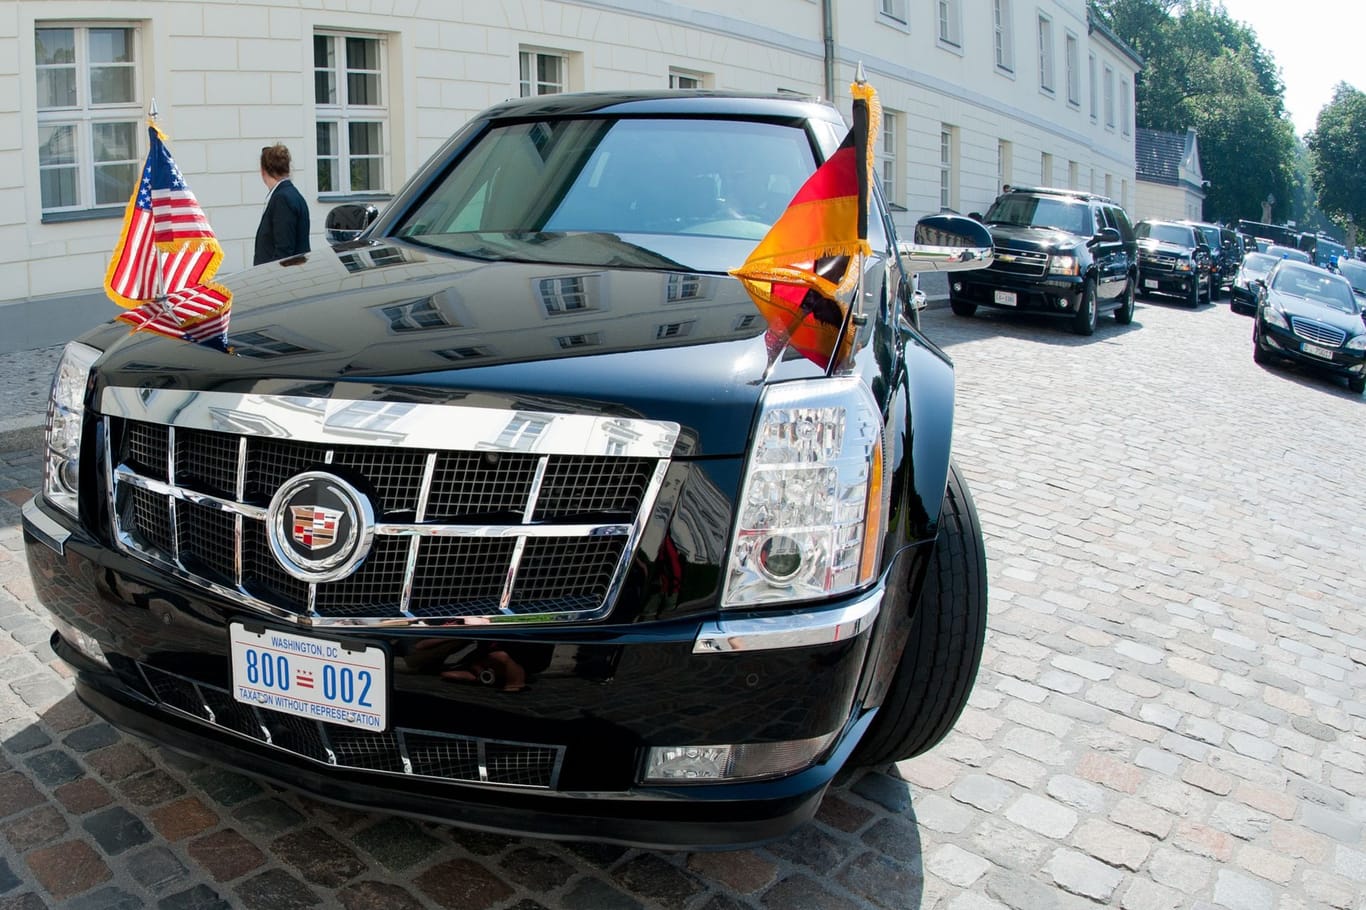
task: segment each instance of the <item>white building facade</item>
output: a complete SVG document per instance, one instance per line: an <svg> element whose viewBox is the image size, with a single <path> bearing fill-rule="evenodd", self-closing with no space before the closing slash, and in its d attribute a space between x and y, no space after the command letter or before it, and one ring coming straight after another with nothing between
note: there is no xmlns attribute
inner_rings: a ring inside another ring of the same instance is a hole
<svg viewBox="0 0 1366 910"><path fill-rule="evenodd" d="M440 144L480 109L510 97L559 91L691 88L831 96L848 115L848 85L861 61L885 108L878 163L886 195L903 225L936 210L984 211L1004 184L1065 186L1103 193L1130 207L1134 192L1133 87L1140 60L1088 17L1084 0L757 0L744 6L720 0L287 0L231 3L220 0L10 0L0 5L0 326L5 304L99 289L147 143L145 116L153 102L173 153L226 250L221 275L247 267L265 196L257 165L262 146L283 141L294 155L294 181L311 206L314 250L321 248L325 212L342 201L372 201L381 206Z"/></svg>

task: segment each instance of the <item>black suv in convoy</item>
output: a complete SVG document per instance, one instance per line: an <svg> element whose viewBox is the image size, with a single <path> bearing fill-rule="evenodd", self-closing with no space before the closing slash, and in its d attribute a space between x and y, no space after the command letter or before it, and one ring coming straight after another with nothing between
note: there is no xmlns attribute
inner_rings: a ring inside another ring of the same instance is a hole
<svg viewBox="0 0 1366 910"><path fill-rule="evenodd" d="M741 265L806 179L839 146L846 127L832 105L791 98L669 92L545 96L500 104L472 120L419 171L379 217L349 208L333 225L362 233L349 243L232 275L234 356L109 324L69 344L53 382L44 490L22 509L28 565L81 699L122 729L335 800L495 831L684 848L746 844L776 838L811 816L841 766L883 763L927 751L947 734L968 699L986 636L986 572L981 530L969 492L951 459L953 363L919 330L914 276L902 253L928 255L936 268L990 260L990 235L971 219L934 216L905 248L875 193L857 308L836 321L839 355L819 366L774 333L730 269Z"/></svg>
<svg viewBox="0 0 1366 910"><path fill-rule="evenodd" d="M1143 295L1157 294L1180 297L1193 308L1211 300L1213 279L1210 272L1211 251L1200 232L1188 222L1145 220L1136 225L1139 249L1139 293Z"/></svg>
<svg viewBox="0 0 1366 910"><path fill-rule="evenodd" d="M1068 189L1009 187L992 205L983 219L992 233L995 256L991 266L950 280L950 301L954 314L970 318L980 306L1011 311L1024 311L1066 318L1077 333L1090 336L1095 330L1099 312L1113 311L1116 322L1124 326L1132 321L1137 277L1137 249L1134 229L1122 207L1103 196Z"/></svg>
<svg viewBox="0 0 1366 910"><path fill-rule="evenodd" d="M1224 243L1223 231L1218 225L1202 222L1184 221L1196 230L1197 234L1209 249L1209 263L1207 267L1210 276L1209 291L1209 300L1214 301L1220 298L1224 286L1231 283L1237 270L1237 263Z"/></svg>

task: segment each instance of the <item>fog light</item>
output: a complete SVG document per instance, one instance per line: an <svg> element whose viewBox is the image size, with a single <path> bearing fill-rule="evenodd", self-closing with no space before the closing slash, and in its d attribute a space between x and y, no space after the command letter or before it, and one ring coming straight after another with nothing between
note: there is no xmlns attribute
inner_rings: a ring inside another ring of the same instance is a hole
<svg viewBox="0 0 1366 910"><path fill-rule="evenodd" d="M99 643L92 637L76 628L67 622L55 616L51 618L55 628L60 637L77 651L87 658L107 669L112 669Z"/></svg>
<svg viewBox="0 0 1366 910"><path fill-rule="evenodd" d="M651 747L647 753L643 781L653 783L675 783L733 781L774 777L799 771L811 765L833 740L835 733L801 740L766 743L667 746Z"/></svg>
<svg viewBox="0 0 1366 910"><path fill-rule="evenodd" d="M961 293L963 290L963 285L961 281L957 281L952 283L952 289L954 293Z"/></svg>

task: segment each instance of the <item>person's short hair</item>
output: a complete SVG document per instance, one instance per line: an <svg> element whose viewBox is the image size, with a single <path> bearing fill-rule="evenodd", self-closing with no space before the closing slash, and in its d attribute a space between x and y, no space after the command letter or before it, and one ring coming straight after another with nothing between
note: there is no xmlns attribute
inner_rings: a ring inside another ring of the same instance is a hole
<svg viewBox="0 0 1366 910"><path fill-rule="evenodd" d="M283 144L278 142L272 145L263 147L261 151L260 166L263 171L271 177L282 178L289 176L291 169L291 158L288 148Z"/></svg>

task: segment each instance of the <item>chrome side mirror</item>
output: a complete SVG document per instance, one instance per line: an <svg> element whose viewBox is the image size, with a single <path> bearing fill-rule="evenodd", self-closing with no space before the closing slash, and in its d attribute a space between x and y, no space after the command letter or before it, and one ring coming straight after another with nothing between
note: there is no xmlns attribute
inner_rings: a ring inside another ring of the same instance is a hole
<svg viewBox="0 0 1366 910"><path fill-rule="evenodd" d="M909 268L917 272L974 270L989 266L993 259L992 239L989 230L982 224L970 218L956 215L931 215L919 220L914 228L913 241L899 243L899 252Z"/></svg>
<svg viewBox="0 0 1366 910"><path fill-rule="evenodd" d="M334 207L327 215L325 223L325 235L328 243L333 246L357 239L365 229L377 219L379 213L377 208L371 204L348 203Z"/></svg>

